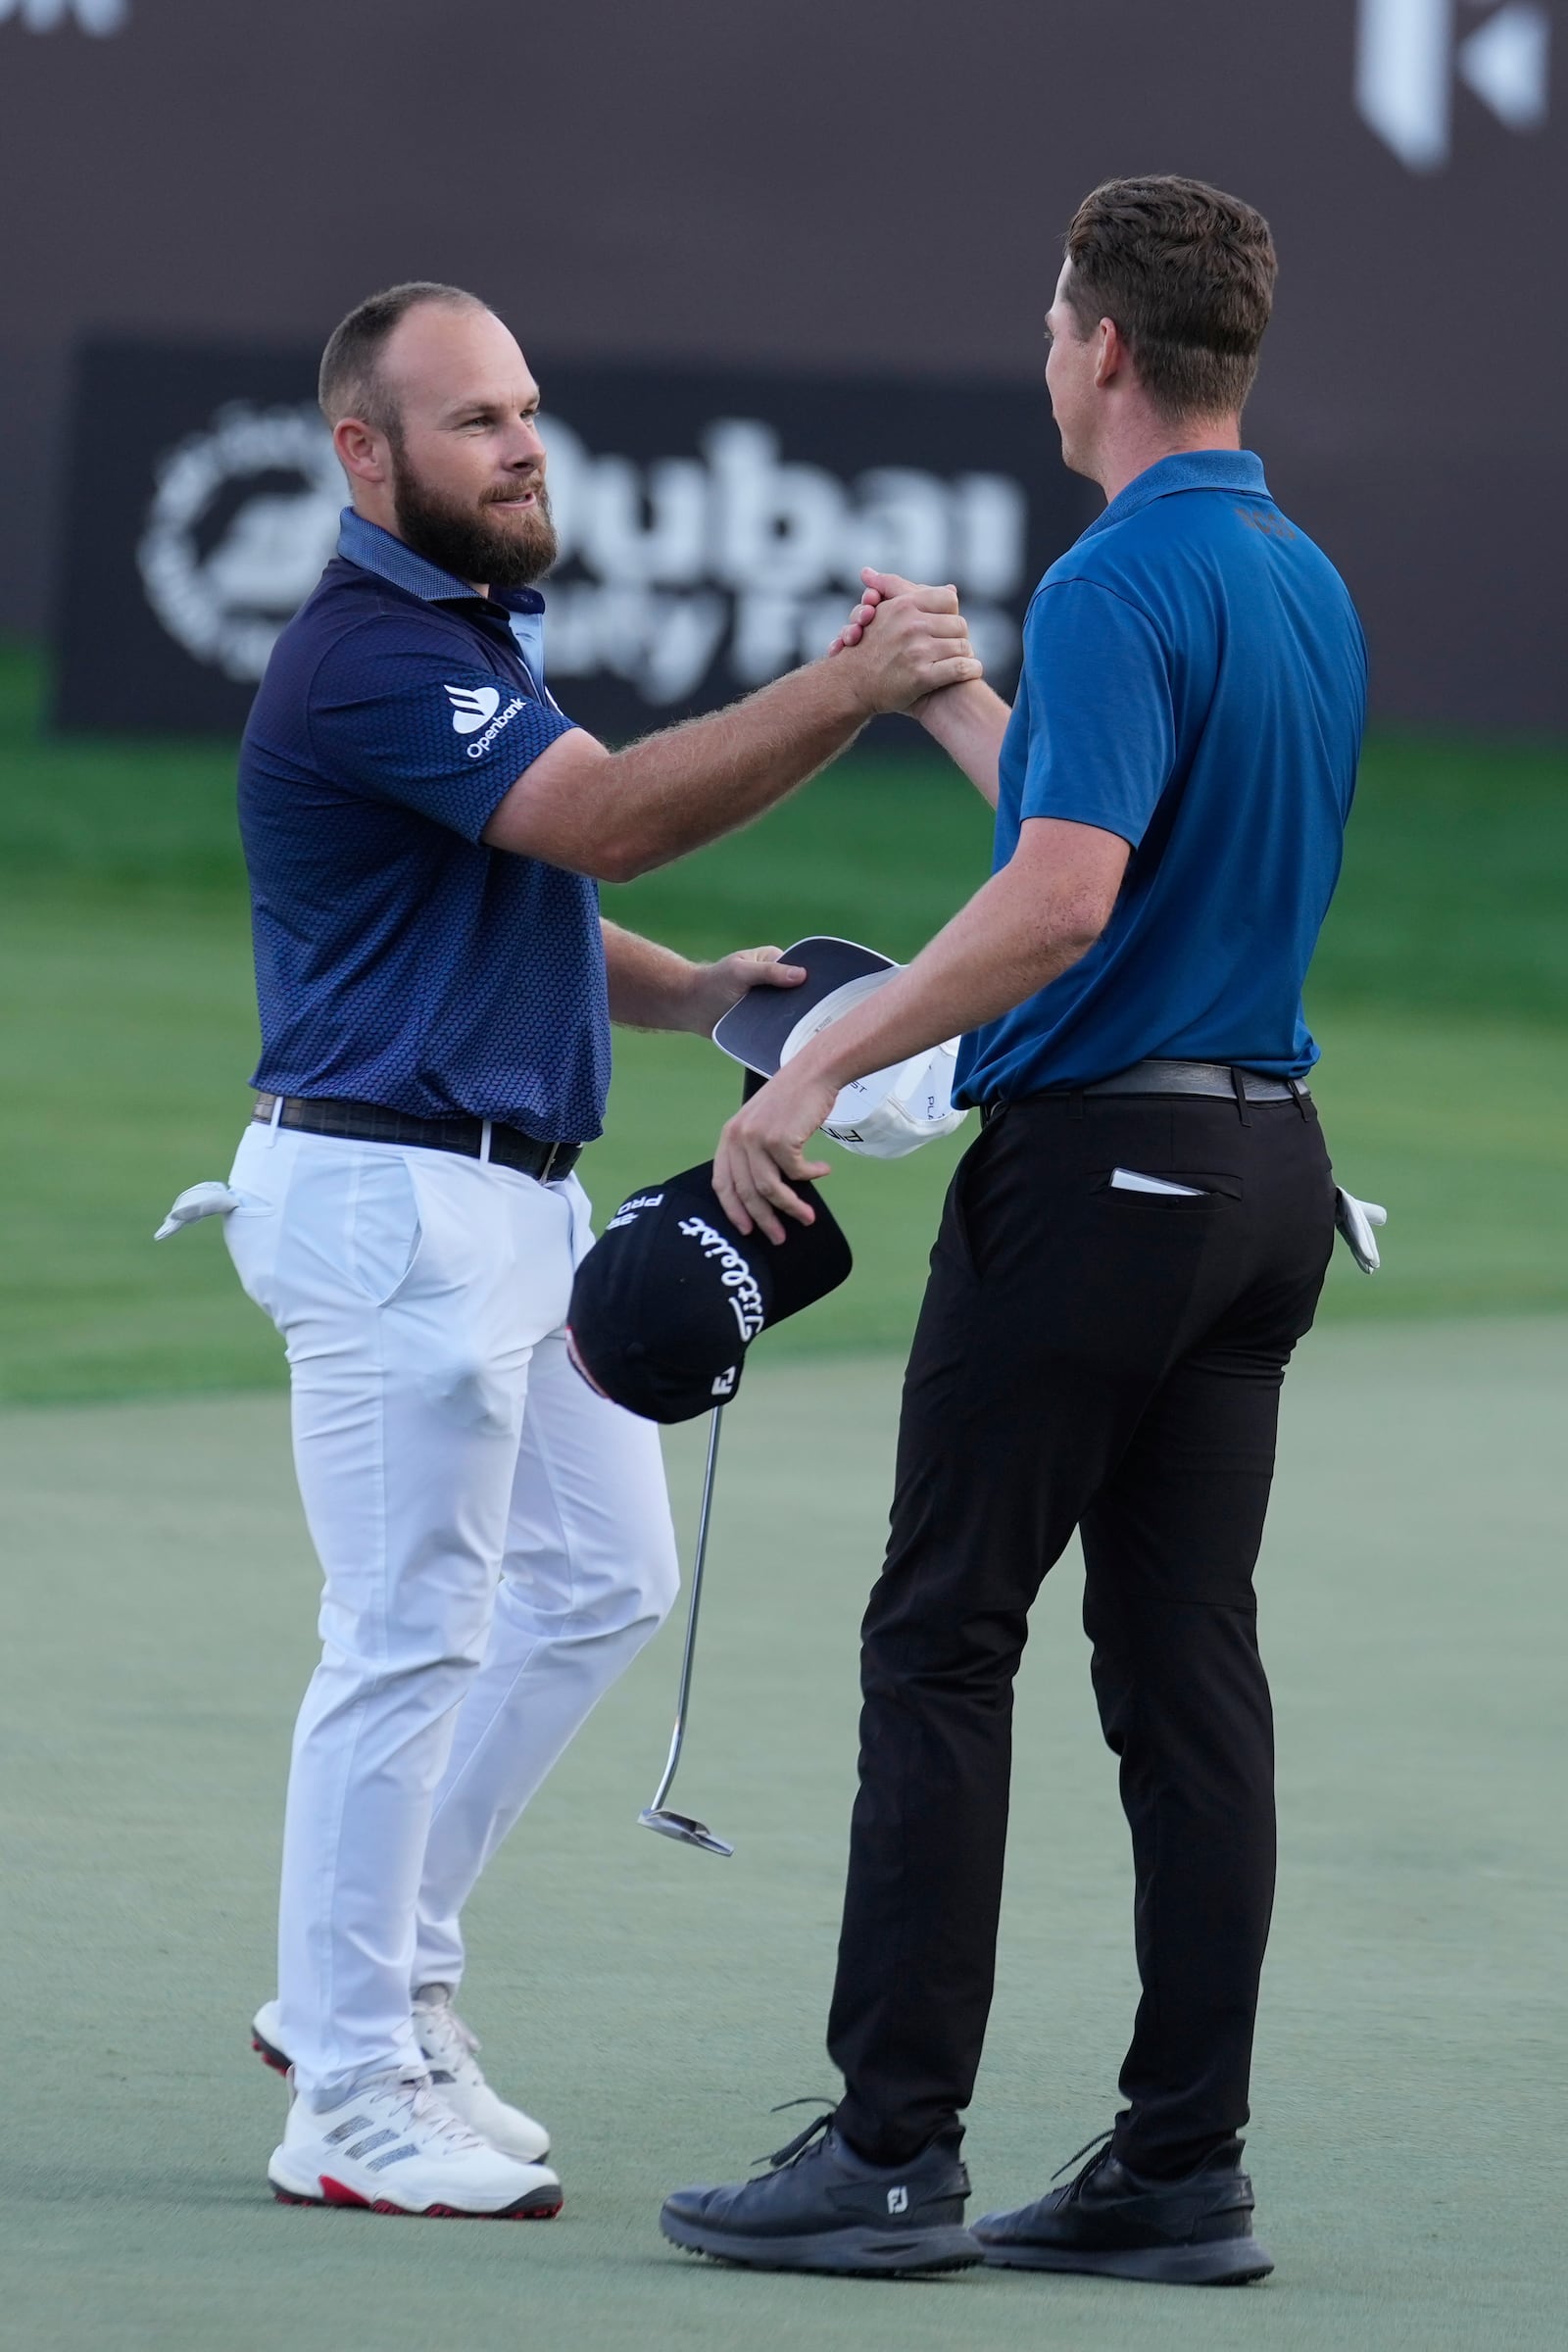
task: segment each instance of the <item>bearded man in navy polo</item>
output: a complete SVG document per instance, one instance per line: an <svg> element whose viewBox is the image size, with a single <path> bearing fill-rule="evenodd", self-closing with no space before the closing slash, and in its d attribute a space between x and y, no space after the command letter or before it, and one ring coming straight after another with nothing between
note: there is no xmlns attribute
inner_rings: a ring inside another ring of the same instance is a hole
<svg viewBox="0 0 1568 2352"><path fill-rule="evenodd" d="M573 1269L592 1239L576 1159L602 1129L612 1022L705 1033L749 986L797 980L766 947L700 966L601 920L597 893L748 822L834 758L871 715L979 675L951 589L911 591L859 650L807 666L731 710L612 753L575 726L548 691L540 578L555 554L535 383L512 334L480 301L454 288L416 283L369 299L340 324L323 355L320 398L352 494L336 558L277 644L243 741L238 801L252 895L262 1043L256 1108L234 1166L226 1235L242 1283L286 1338L299 1488L322 1568L321 1655L296 1728L285 1826L277 1994L256 2017L255 2043L296 2092L269 2176L280 2199L394 2212L546 2216L562 2202L544 2128L490 2089L452 1999L464 1970L461 1911L481 1870L577 1729L669 1608L678 1573L655 1428L596 1396L568 1365L563 1329Z"/></svg>

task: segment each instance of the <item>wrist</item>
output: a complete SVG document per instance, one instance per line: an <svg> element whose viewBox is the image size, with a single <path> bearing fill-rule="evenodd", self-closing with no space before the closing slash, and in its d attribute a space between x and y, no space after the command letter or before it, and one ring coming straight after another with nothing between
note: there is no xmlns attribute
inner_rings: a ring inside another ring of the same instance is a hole
<svg viewBox="0 0 1568 2352"><path fill-rule="evenodd" d="M835 655L821 659L812 665L829 697L835 712L858 726L883 713L885 706L878 698L869 662L860 656L859 648L846 648Z"/></svg>
<svg viewBox="0 0 1568 2352"><path fill-rule="evenodd" d="M952 723L963 709L966 702L974 698L979 681L968 681L939 689L922 697L912 708L911 712L928 733L935 734Z"/></svg>
<svg viewBox="0 0 1568 2352"><path fill-rule="evenodd" d="M709 1037L719 1015L711 1009L717 964L688 962L676 992L674 1008L678 1016L672 1025L687 1033Z"/></svg>
<svg viewBox="0 0 1568 2352"><path fill-rule="evenodd" d="M831 1089L836 1097L858 1072L853 1056L845 1056L831 1042L834 1033L830 1029L805 1047L783 1067L804 1084L819 1083Z"/></svg>

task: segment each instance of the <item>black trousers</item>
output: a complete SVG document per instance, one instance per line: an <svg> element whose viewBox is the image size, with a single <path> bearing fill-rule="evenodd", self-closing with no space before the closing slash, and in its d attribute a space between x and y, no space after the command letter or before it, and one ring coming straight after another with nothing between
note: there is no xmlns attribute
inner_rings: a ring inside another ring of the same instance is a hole
<svg viewBox="0 0 1568 2352"><path fill-rule="evenodd" d="M1252 2032L1275 1873L1272 1716L1257 1642L1252 1583L1273 1470L1279 1390L1295 1343L1310 1326L1334 1238L1334 1181L1312 1104L1058 1095L1012 1103L986 1126L952 1184L906 1380L889 1550L863 1623L861 1755L829 2049L847 2083L840 2128L867 2158L898 2164L956 2125L971 2096L989 2011L1008 1813L1012 1692L1034 1595L1076 1527L1081 1533L1094 1687L1132 1836L1141 1999L1123 2072L1115 2152L1139 2173L1173 2178L1229 2145L1247 2119ZM1182 1199L1113 1187L1118 1167L1200 1188Z"/></svg>

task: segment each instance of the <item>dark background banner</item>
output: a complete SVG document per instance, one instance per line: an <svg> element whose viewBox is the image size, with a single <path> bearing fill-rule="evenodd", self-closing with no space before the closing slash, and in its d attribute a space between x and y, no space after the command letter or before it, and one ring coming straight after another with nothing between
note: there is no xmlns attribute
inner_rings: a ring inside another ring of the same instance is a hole
<svg viewBox="0 0 1568 2352"><path fill-rule="evenodd" d="M888 380L866 463L892 463L904 386L952 381L1034 385L1063 223L1086 187L1118 171L1185 169L1238 189L1270 215L1284 258L1279 306L1249 428L1282 502L1338 559L1366 613L1381 716L1521 730L1568 731L1558 551L1568 540L1568 467L1560 422L1568 314L1554 292L1568 211L1560 86L1563 0L795 0L786 11L718 0L581 0L555 12L481 0L53 0L0 17L0 199L12 227L0 318L0 627L42 629L67 498L111 507L135 435L81 440L69 427L69 355L88 337L313 346L366 290L403 275L451 277L493 299L542 368L588 363ZM1044 482L1057 461L1042 415L1035 460ZM629 419L602 447L631 448Z"/></svg>
<svg viewBox="0 0 1568 2352"><path fill-rule="evenodd" d="M864 563L957 584L990 677L1008 694L1016 676L1022 615L1035 580L1095 511L1092 491L1040 459L1045 401L1038 388L803 379L778 372L544 365L545 431L562 557L549 587L548 674L568 711L598 732L618 739L724 703L824 650L849 609ZM59 616L56 716L67 727L216 732L240 727L278 628L314 584L335 541L344 484L313 397L316 353L104 343L83 354L71 431L74 447L116 449L112 472L83 467L71 483Z"/></svg>

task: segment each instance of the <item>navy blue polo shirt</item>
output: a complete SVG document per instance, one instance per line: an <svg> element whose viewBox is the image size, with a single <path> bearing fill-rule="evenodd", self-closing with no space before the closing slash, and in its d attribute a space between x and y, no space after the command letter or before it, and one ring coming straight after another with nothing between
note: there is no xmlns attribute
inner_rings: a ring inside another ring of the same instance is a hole
<svg viewBox="0 0 1568 2352"><path fill-rule="evenodd" d="M1152 1056L1229 1063L1284 1077L1304 1075L1319 1056L1302 1015L1301 987L1339 873L1365 715L1366 647L1348 592L1326 557L1271 501L1259 459L1247 452L1199 452L1165 459L1135 479L1045 576L1026 615L1022 676L1001 753L995 869L1009 862L1027 818L1063 818L1118 834L1133 851L1106 931L1081 960L1041 992L964 1040L957 1073L960 1100L981 1103L1089 1083Z"/></svg>
<svg viewBox="0 0 1568 2352"><path fill-rule="evenodd" d="M277 641L252 710L239 758L239 815L251 889L262 1052L253 1084L283 1095L361 1100L428 1118L464 1113L513 1124L541 1139L586 1141L600 1134L610 1072L608 998L596 884L580 875L486 846L479 837L513 782L569 725L543 682L543 600L534 590L480 595L348 509L336 557Z"/></svg>

